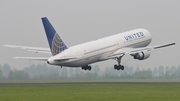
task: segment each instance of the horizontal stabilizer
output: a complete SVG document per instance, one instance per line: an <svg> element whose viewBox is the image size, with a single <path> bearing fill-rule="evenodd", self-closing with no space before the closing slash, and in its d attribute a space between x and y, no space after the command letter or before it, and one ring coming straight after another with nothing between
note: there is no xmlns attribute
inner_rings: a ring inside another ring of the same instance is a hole
<svg viewBox="0 0 180 101"><path fill-rule="evenodd" d="M49 59L45 57L13 57L16 59L29 60L33 60L46 61Z"/></svg>
<svg viewBox="0 0 180 101"><path fill-rule="evenodd" d="M56 61L68 60L73 59L77 59L77 57L65 57L61 58L53 59Z"/></svg>

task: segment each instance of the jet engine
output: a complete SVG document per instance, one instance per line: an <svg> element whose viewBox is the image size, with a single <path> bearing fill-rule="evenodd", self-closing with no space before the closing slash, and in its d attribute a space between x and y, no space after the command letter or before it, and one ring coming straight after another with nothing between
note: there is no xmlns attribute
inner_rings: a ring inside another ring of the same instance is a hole
<svg viewBox="0 0 180 101"><path fill-rule="evenodd" d="M150 51L143 51L136 53L133 55L134 59L143 60L144 60L150 57Z"/></svg>

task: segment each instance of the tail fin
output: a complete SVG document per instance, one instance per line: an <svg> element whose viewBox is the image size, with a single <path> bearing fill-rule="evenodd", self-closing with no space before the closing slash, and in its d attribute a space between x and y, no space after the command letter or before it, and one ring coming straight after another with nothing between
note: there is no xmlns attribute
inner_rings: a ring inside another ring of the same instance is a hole
<svg viewBox="0 0 180 101"><path fill-rule="evenodd" d="M53 56L65 50L66 48L67 50L67 47L63 41L59 36L49 21L46 17L43 17L42 20L43 25L45 30L49 45L49 46L51 50L51 52Z"/></svg>

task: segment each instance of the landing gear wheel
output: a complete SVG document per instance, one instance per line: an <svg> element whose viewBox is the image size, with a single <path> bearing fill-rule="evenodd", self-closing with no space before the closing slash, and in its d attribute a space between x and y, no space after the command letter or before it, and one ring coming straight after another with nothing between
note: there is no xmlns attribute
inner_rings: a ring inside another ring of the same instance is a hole
<svg viewBox="0 0 180 101"><path fill-rule="evenodd" d="M88 70L91 70L91 66L88 66Z"/></svg>
<svg viewBox="0 0 180 101"><path fill-rule="evenodd" d="M119 70L124 70L124 66L122 65L114 65L114 69Z"/></svg>
<svg viewBox="0 0 180 101"><path fill-rule="evenodd" d="M121 58L125 55L121 55L123 56L117 57L115 59L118 63L118 65L114 65L114 69L121 70L119 69L124 70L124 66L122 65L121 64Z"/></svg>
<svg viewBox="0 0 180 101"><path fill-rule="evenodd" d="M91 66L87 66L89 65L81 67L83 71L84 70L91 70Z"/></svg>
<svg viewBox="0 0 180 101"><path fill-rule="evenodd" d="M114 65L114 69L117 69L119 67L116 65Z"/></svg>
<svg viewBox="0 0 180 101"><path fill-rule="evenodd" d="M120 67L118 66L117 70L120 70Z"/></svg>
<svg viewBox="0 0 180 101"><path fill-rule="evenodd" d="M124 70L124 66L122 64L121 69L122 70Z"/></svg>

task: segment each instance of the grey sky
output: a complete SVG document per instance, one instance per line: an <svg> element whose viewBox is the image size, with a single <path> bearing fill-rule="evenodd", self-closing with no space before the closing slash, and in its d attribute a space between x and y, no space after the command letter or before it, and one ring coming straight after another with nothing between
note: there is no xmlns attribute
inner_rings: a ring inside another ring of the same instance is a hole
<svg viewBox="0 0 180 101"><path fill-rule="evenodd" d="M153 36L153 39L151 45L155 45L162 44L170 42L177 42L176 46L171 47L152 51L150 58L144 61L139 61L131 59L128 55L121 61L126 65L133 65L137 66L137 64L141 67L155 67L160 65L169 66L176 66L180 65L179 62L180 50L179 46L180 39L179 41L180 34L179 30L180 26L180 1L178 0L112 0L48 0L6 0L0 0L0 45L9 44L22 45L27 46L48 47L48 45L44 30L41 21L41 17L47 16L55 28L58 33L67 45L71 46L92 40L126 31L138 28L144 28L149 30ZM23 50L0 47L1 52L0 59L0 64L8 63L14 68L22 68L29 65L29 61L11 59L16 56L31 56L46 57L51 55L43 54L38 54L27 52ZM112 60L99 63L101 67L102 66L109 67L114 65L117 61ZM35 61L31 61L31 63L40 63Z"/></svg>

